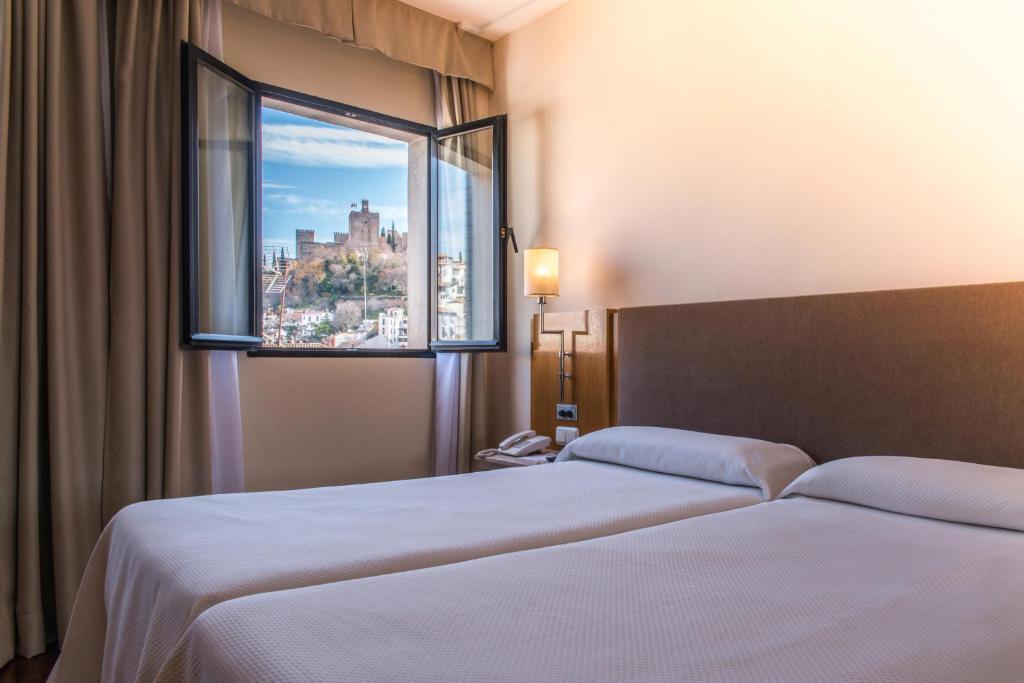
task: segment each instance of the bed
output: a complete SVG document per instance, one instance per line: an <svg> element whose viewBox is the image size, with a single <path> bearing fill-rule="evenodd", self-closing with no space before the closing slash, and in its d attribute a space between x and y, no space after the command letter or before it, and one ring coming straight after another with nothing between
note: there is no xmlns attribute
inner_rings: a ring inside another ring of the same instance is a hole
<svg viewBox="0 0 1024 683"><path fill-rule="evenodd" d="M776 496L789 481L814 463L796 447L754 440L648 427L619 427L584 436L564 450L556 464L436 478L293 491L220 495L141 503L122 510L104 530L87 567L52 681L151 680L194 618L214 604L240 596L453 563L484 556L591 538L755 504Z"/></svg>
<svg viewBox="0 0 1024 683"><path fill-rule="evenodd" d="M887 453L1017 468L1024 466L1024 352L1024 283L1002 284L624 309L616 314L614 363L618 424L756 437L770 443L797 445L819 463L868 454ZM463 561L601 537L656 525L707 513L738 516L737 508L750 508L745 520L772 503L749 504L762 495L659 514L636 513L634 506L659 505L655 490L665 478L682 487L680 476L622 467L612 448L603 459L458 477L402 484L411 488L368 489L362 514L336 522L350 529L325 547L301 539L338 534L326 509L302 496L332 496L328 493L260 494L285 498L246 498L263 512L211 498L200 518L173 500L151 505L143 516L169 511L153 523L168 534L151 532L147 520L121 544L116 523L103 536L87 572L53 680L148 680L173 657L181 658L180 640L197 617L214 604L259 593L422 569L435 576ZM610 475L580 487L560 466ZM416 522L407 538L397 538L391 513ZM643 477L614 497L608 478ZM217 511L225 523L212 529L197 521ZM314 513L278 520L279 510L290 507ZM199 545L174 531L199 526ZM315 624L293 635L317 640ZM354 539L365 544L365 555L351 552ZM566 482L541 482L554 473L564 474ZM240 544L225 543L230 528ZM248 652L250 645L236 640L233 647ZM794 508L793 500L767 509ZM745 548L736 546L733 557L741 558ZM466 488L442 494L442 487Z"/></svg>
<svg viewBox="0 0 1024 683"><path fill-rule="evenodd" d="M160 683L259 681L542 681L875 682L1020 682L1024 672L1024 471L907 457L845 459L811 470L794 483L786 499L597 539L469 561L460 564L243 598L212 607L195 621L157 679Z"/></svg>

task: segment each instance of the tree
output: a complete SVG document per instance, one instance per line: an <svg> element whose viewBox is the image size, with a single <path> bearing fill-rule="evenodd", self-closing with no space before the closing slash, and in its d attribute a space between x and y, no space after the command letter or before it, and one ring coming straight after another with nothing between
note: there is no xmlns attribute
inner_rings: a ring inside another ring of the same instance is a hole
<svg viewBox="0 0 1024 683"><path fill-rule="evenodd" d="M339 329L348 329L356 327L362 322L363 309L361 305L354 301L339 301L335 307L335 312L333 316L334 325Z"/></svg>
<svg viewBox="0 0 1024 683"><path fill-rule="evenodd" d="M313 334L318 338L324 338L334 333L334 327L328 320L324 320L315 324L313 328Z"/></svg>

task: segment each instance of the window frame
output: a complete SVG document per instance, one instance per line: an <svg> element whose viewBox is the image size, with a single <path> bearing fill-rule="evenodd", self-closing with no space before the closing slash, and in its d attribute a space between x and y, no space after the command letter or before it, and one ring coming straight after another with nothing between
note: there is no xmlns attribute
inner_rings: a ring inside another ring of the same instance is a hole
<svg viewBox="0 0 1024 683"><path fill-rule="evenodd" d="M182 338L184 348L243 350L251 357L406 358L432 358L439 352L504 352L507 347L507 244L510 232L506 223L506 116L500 115L443 129L250 79L194 45L183 41L181 62L182 170ZM258 265L261 261L262 233L262 103L265 97L423 136L427 144L427 269L425 286L427 293L427 349L375 349L285 348L263 347L262 324L263 295ZM196 75L200 62L251 93L250 115L254 139L250 188L253 220L251 281L253 294L250 309L250 336L204 334L197 331L197 294L192 277L196 269L198 222L198 161ZM495 316L498 339L485 344L435 340L437 228L436 173L438 139L493 126L494 159L492 177L494 199L493 222L495 229L494 268Z"/></svg>

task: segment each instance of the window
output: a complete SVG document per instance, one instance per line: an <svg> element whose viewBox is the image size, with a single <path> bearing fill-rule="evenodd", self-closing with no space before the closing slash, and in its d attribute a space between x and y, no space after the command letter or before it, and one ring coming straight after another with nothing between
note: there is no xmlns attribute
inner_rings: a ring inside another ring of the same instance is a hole
<svg viewBox="0 0 1024 683"><path fill-rule="evenodd" d="M198 348L245 348L276 355L400 355L442 350L505 350L504 116L441 130L252 81L192 46L183 46L183 146L184 192L183 261L184 343Z"/></svg>
<svg viewBox="0 0 1024 683"><path fill-rule="evenodd" d="M503 130L487 122L476 122L434 134L436 161L434 174L436 189L436 284L434 293L436 338L435 347L484 347L503 337L504 255L501 233L504 192L501 167L504 145Z"/></svg>
<svg viewBox="0 0 1024 683"><path fill-rule="evenodd" d="M429 224L427 187L429 131L409 131L268 96L261 97L261 150L262 248L261 253L262 347L266 349L428 349L427 295L429 283L427 271Z"/></svg>

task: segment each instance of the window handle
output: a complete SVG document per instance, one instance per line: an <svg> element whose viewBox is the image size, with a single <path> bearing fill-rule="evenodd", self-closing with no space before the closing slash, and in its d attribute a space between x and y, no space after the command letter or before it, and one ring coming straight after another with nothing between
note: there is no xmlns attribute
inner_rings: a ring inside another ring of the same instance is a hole
<svg viewBox="0 0 1024 683"><path fill-rule="evenodd" d="M511 226L503 226L500 230L500 236L503 240L511 238L514 253L518 254L519 252L516 238L514 230Z"/></svg>

